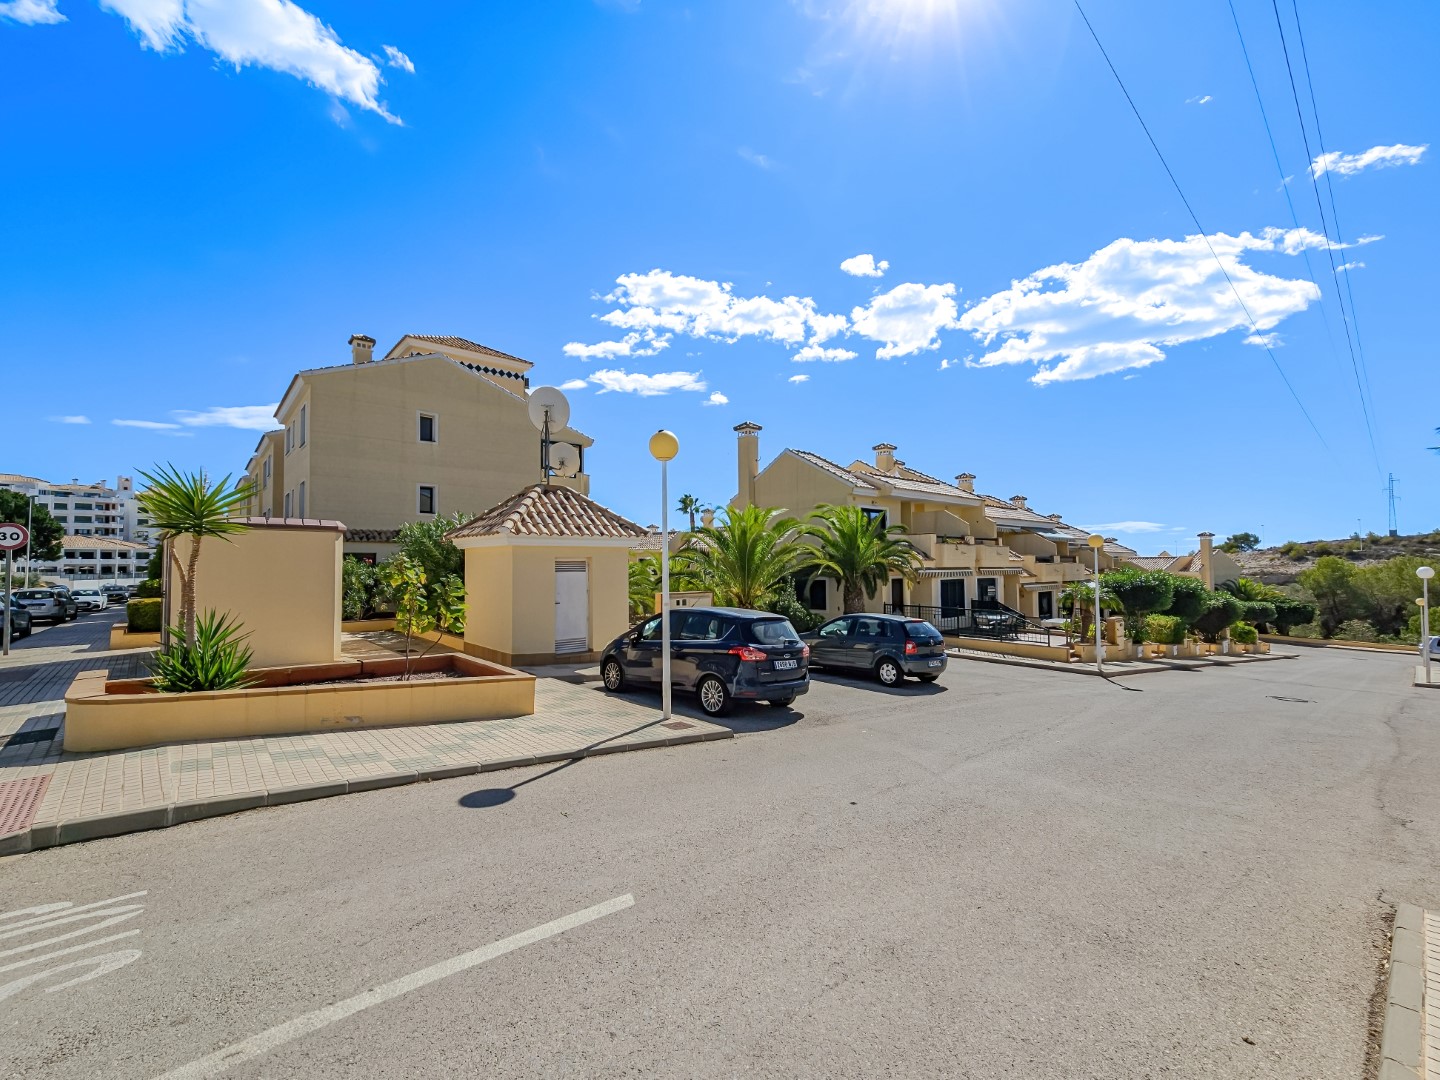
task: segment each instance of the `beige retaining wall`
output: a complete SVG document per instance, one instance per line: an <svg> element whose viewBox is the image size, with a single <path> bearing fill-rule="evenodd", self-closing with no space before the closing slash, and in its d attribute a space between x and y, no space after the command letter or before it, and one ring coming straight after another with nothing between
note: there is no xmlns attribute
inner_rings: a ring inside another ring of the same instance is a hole
<svg viewBox="0 0 1440 1080"><path fill-rule="evenodd" d="M963 637L959 639L952 637L950 641L967 650L992 653L1060 662L1070 662L1070 649L1066 646L1047 646L1021 642Z"/></svg>

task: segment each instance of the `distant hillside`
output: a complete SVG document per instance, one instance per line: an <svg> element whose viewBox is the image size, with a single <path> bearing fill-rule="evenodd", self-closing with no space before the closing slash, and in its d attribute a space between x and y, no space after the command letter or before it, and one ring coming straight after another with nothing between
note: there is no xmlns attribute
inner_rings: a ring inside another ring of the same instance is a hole
<svg viewBox="0 0 1440 1080"><path fill-rule="evenodd" d="M1410 555L1435 559L1440 568L1440 530L1427 533L1389 537L1371 533L1364 537L1353 536L1342 540L1320 540L1289 543L1275 547L1237 553L1232 556L1244 570L1246 577L1270 584L1284 584L1293 581L1298 573L1312 566L1318 558L1327 555L1341 556L1359 565L1378 563L1399 555Z"/></svg>

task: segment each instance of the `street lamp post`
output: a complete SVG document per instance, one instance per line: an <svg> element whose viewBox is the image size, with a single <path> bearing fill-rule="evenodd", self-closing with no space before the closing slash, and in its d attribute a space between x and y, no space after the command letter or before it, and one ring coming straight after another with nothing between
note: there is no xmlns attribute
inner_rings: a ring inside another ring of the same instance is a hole
<svg viewBox="0 0 1440 1080"><path fill-rule="evenodd" d="M1428 590L1429 580L1433 577L1435 572L1431 566L1421 566L1415 571L1422 582L1421 615L1421 638L1420 645L1423 659L1425 680L1428 685L1431 680L1430 638Z"/></svg>
<svg viewBox="0 0 1440 1080"><path fill-rule="evenodd" d="M1103 649L1101 623L1101 598L1100 553L1105 541L1104 537L1098 534L1092 534L1086 539L1094 554L1093 610L1097 674L1103 675Z"/></svg>
<svg viewBox="0 0 1440 1080"><path fill-rule="evenodd" d="M661 641L662 658L661 671L662 720L669 720L671 716L672 696L671 671L669 548L668 511L668 463L678 455L679 445L675 434L662 428L649 439L649 452L661 465L661 497L662 503L661 526L661 559L662 595L660 615L662 636Z"/></svg>

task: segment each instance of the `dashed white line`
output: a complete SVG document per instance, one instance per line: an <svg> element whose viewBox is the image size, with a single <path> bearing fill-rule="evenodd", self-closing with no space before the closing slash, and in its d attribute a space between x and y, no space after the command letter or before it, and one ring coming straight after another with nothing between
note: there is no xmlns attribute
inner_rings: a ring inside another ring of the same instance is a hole
<svg viewBox="0 0 1440 1080"><path fill-rule="evenodd" d="M233 1044L162 1075L156 1080L207 1080L238 1064L266 1053L284 1044L369 1008L521 948L634 906L634 896L627 894L443 961L360 994L306 1014Z"/></svg>

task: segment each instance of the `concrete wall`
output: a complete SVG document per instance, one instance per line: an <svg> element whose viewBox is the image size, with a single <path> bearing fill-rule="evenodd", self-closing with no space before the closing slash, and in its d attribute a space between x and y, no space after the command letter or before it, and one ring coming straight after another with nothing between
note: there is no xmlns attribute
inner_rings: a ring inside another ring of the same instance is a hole
<svg viewBox="0 0 1440 1080"><path fill-rule="evenodd" d="M228 539L209 537L202 542L196 580L196 613L211 609L231 614L243 623L256 668L334 661L341 656L341 531L319 526L288 526L276 524L253 527ZM172 626L179 620L179 582L174 576L167 600L167 623ZM182 537L173 541L182 566L188 561L191 540Z"/></svg>
<svg viewBox="0 0 1440 1080"><path fill-rule="evenodd" d="M578 539L571 543L516 544L465 548L465 579L469 607L465 634L466 652L504 663L537 664L598 659L598 651L629 627L628 570L628 546L597 546ZM555 564L556 560L585 560L588 564L589 652L555 656Z"/></svg>
<svg viewBox="0 0 1440 1080"><path fill-rule="evenodd" d="M781 508L792 516L803 516L813 511L817 506L825 503L843 505L856 501L852 485L792 455L782 454L765 469L756 480L756 505Z"/></svg>
<svg viewBox="0 0 1440 1080"><path fill-rule="evenodd" d="M307 481L307 516L342 520L352 529L391 529L406 521L424 520L417 510L417 487L422 484L436 487L438 514L479 514L540 477L540 436L529 420L523 386L517 379L509 391L440 357L399 362L374 362L306 375L301 389L287 405L284 423L295 426L301 404L308 404L308 445L292 449L285 463L285 490L295 492L301 480ZM421 443L417 434L421 412L437 417L437 442ZM588 475L566 484L587 492Z"/></svg>

